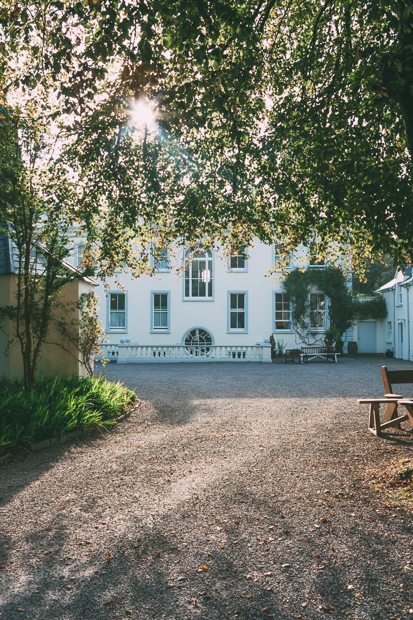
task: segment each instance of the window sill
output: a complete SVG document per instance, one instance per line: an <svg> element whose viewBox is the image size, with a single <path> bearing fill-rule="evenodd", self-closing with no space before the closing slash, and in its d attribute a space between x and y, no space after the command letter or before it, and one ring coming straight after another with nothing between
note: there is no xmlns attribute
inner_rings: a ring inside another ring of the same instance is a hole
<svg viewBox="0 0 413 620"><path fill-rule="evenodd" d="M228 273L248 273L248 269L230 269L229 268Z"/></svg>
<svg viewBox="0 0 413 620"><path fill-rule="evenodd" d="M169 334L170 332L170 328L162 330L160 329L151 329L150 332L152 334Z"/></svg>
<svg viewBox="0 0 413 620"><path fill-rule="evenodd" d="M156 268L155 273L170 273L171 271L171 269L157 269Z"/></svg>
<svg viewBox="0 0 413 620"><path fill-rule="evenodd" d="M186 298L184 297L182 301L185 302L213 302L214 300L214 298Z"/></svg>
<svg viewBox="0 0 413 620"><path fill-rule="evenodd" d="M123 334L128 333L128 330L126 329L106 329L106 333L117 334Z"/></svg>
<svg viewBox="0 0 413 620"><path fill-rule="evenodd" d="M282 334L294 334L294 332L293 330L289 330L275 329L273 333Z"/></svg>
<svg viewBox="0 0 413 620"><path fill-rule="evenodd" d="M396 304L397 309L398 308L403 307L403 302L402 304L398 303L400 304Z"/></svg>
<svg viewBox="0 0 413 620"><path fill-rule="evenodd" d="M226 334L248 334L248 330L227 330Z"/></svg>

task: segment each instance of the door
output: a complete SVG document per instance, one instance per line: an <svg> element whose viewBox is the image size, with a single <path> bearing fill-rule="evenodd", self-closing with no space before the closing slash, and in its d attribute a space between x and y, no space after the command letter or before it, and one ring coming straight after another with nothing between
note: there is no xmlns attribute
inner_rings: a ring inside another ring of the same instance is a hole
<svg viewBox="0 0 413 620"><path fill-rule="evenodd" d="M403 335L404 337L403 328L403 323L398 323L398 356L396 356L400 359L403 359Z"/></svg>
<svg viewBox="0 0 413 620"><path fill-rule="evenodd" d="M377 353L376 340L376 322L364 322L358 324L358 351L361 353Z"/></svg>

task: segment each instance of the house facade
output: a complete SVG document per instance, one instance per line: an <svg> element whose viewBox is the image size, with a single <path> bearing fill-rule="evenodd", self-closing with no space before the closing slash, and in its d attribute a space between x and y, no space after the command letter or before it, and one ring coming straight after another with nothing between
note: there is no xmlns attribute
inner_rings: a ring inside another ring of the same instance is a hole
<svg viewBox="0 0 413 620"><path fill-rule="evenodd" d="M413 329L411 325L411 318L413 314L413 293L412 289L413 281L412 267L410 266L403 271L398 270L393 279L377 290L385 300L387 308L387 318L377 321L365 322L367 329L361 323L355 328L359 339L368 337L369 332L371 344L376 339L377 352L385 353L390 350L395 358L406 360L413 360Z"/></svg>
<svg viewBox="0 0 413 620"><path fill-rule="evenodd" d="M99 298L99 317L107 335L106 356L119 362L154 361L236 360L271 361L269 338L271 334L286 348L300 347L302 343L293 328L290 301L283 288L283 275L281 270L275 270L279 260L279 246L269 246L257 241L252 248L242 249L228 257L223 251L215 252L201 248L188 257L184 250L164 251L155 260L153 275L144 275L134 280L127 273L119 273L107 282L107 290L101 283L96 292ZM309 292L311 309L308 318L309 328L321 342L329 325L328 300L323 291L314 289ZM296 250L291 257L289 268L312 269L324 269L324 262L318 262L302 247ZM78 242L74 255L75 262L82 260L83 242ZM352 332L345 333L345 340L352 340Z"/></svg>

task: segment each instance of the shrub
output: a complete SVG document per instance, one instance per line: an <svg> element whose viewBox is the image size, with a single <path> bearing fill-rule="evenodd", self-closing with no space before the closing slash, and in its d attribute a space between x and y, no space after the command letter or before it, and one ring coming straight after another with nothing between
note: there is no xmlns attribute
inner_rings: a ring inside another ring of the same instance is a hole
<svg viewBox="0 0 413 620"><path fill-rule="evenodd" d="M119 382L115 383L105 381L103 378L84 378L72 377L67 379L55 378L46 378L38 380L34 388L25 389L22 382L4 380L0 381L0 450L33 443L54 437L60 437L68 432L94 426L108 427L114 423L114 418L127 411L128 407L137 397Z"/></svg>

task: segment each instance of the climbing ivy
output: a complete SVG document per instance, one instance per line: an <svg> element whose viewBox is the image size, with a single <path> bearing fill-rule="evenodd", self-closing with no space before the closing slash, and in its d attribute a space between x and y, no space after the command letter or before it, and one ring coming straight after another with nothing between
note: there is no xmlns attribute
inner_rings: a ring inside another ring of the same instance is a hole
<svg viewBox="0 0 413 620"><path fill-rule="evenodd" d="M289 273L283 283L285 292L289 295L292 306L292 319L295 330L304 342L309 331L308 325L309 305L309 289L318 289L324 292L329 300L328 310L330 325L336 328L341 335L351 326L354 321L369 318L382 318L388 315L384 299L380 297L364 302L353 299L347 280L341 269L333 267L328 267L324 269L310 269L303 271L296 269Z"/></svg>
<svg viewBox="0 0 413 620"><path fill-rule="evenodd" d="M376 295L373 299L365 301L361 301L357 299L353 299L353 320L362 321L371 318L385 318L387 315L387 308L386 303L384 297L380 295Z"/></svg>

